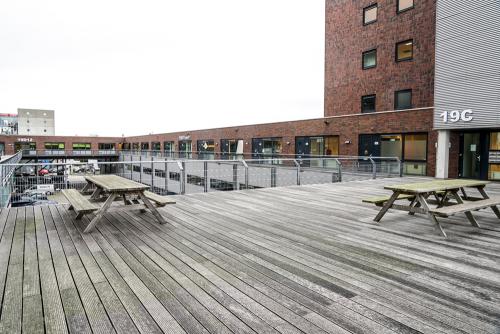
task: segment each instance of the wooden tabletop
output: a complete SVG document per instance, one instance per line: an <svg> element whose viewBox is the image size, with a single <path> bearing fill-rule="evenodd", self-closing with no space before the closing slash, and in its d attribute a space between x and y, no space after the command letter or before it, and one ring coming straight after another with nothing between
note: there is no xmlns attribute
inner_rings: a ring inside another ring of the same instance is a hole
<svg viewBox="0 0 500 334"><path fill-rule="evenodd" d="M411 194L424 193L457 189L464 187L475 187L484 186L491 182L487 181L477 180L453 179L448 180L438 180L425 182L405 184L399 184L387 186L383 188L395 191L399 191L403 193Z"/></svg>
<svg viewBox="0 0 500 334"><path fill-rule="evenodd" d="M94 184L99 187L108 192L124 192L143 191L149 189L149 186L115 175L97 175L93 176L84 176L88 183L89 182Z"/></svg>

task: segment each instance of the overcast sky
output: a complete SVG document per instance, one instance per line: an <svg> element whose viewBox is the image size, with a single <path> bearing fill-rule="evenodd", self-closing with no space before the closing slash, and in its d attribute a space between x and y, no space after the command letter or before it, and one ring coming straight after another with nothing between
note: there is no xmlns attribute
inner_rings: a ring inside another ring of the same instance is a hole
<svg viewBox="0 0 500 334"><path fill-rule="evenodd" d="M19 108L55 109L56 113L56 135L136 135L319 117L323 116L324 52L324 0L142 0L76 0L3 0L0 9L0 113L14 113Z"/></svg>

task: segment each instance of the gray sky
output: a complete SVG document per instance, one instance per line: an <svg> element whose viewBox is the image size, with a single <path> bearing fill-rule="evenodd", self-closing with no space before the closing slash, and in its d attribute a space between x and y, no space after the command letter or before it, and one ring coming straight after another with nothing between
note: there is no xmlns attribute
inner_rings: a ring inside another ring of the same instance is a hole
<svg viewBox="0 0 500 334"><path fill-rule="evenodd" d="M53 0L3 0L0 9L0 113L13 113L19 108L56 109L56 135L134 135L319 117L323 116L324 52L324 0L185 0L87 0L83 1Z"/></svg>

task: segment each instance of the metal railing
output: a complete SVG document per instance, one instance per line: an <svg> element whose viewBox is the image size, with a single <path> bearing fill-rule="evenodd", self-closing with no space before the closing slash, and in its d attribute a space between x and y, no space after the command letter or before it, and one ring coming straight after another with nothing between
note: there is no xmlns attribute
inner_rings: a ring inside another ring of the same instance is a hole
<svg viewBox="0 0 500 334"><path fill-rule="evenodd" d="M2 188L2 204L22 205L50 203L51 196L61 190L70 188L81 189L86 183L84 176L96 174L115 174L148 185L151 191L161 195L188 194L192 193L249 189L338 182L385 177L397 177L401 175L402 167L401 161L396 158L380 158L346 157L326 158L322 157L295 159L281 157L276 159L204 160L172 160L162 157L149 157L120 155L120 161L89 163L82 162L60 163L30 163L26 164L12 163L3 164L1 171L3 183Z"/></svg>
<svg viewBox="0 0 500 334"><path fill-rule="evenodd" d="M31 150L27 149L29 150L24 150L20 151L23 157L31 157L46 156L50 157L67 156L76 156L80 157L91 156L101 156L118 155L120 151L116 150L89 150L75 149L71 150L59 149L45 149Z"/></svg>

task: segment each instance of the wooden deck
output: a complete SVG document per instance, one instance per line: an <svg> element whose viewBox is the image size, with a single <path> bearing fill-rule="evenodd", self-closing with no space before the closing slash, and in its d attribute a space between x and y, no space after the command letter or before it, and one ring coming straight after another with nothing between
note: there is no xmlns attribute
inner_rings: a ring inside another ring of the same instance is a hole
<svg viewBox="0 0 500 334"><path fill-rule="evenodd" d="M390 211L380 225L371 222L379 207L360 202L362 198L386 194L383 185L419 180L404 178L234 192L200 194L176 197L177 204L159 210L172 224L159 225L150 213L116 211L105 215L105 220L90 234L80 233L89 220L76 221L66 205L5 209L0 214L0 333L83 333L87 332L106 333L360 333L500 333L500 223L489 209L475 214L483 229L474 229L462 215L442 220L449 235L447 240L440 237L425 217ZM500 194L500 184L486 187L490 194Z"/></svg>

